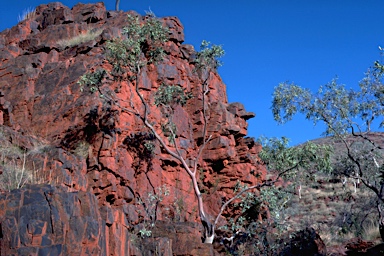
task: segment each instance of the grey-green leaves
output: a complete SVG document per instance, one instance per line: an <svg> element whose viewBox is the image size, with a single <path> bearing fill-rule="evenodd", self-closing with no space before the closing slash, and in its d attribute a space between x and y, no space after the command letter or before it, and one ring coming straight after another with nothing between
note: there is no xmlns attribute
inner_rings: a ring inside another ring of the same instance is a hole
<svg viewBox="0 0 384 256"><path fill-rule="evenodd" d="M162 84L158 90L155 94L154 99L155 97L155 104L156 106L167 105L179 104L183 107L185 105L188 99L192 98L192 94L190 93L185 93L185 91L181 86L177 85L168 85Z"/></svg>
<svg viewBox="0 0 384 256"><path fill-rule="evenodd" d="M79 83L81 87L80 90L82 91L84 90L84 86L89 87L89 89L92 93L97 91L100 86L102 85L102 81L106 74L106 72L104 69L100 69L92 73L87 73L80 77L79 81L78 79L78 85Z"/></svg>
<svg viewBox="0 0 384 256"><path fill-rule="evenodd" d="M199 51L196 55L195 63L196 62L196 70L203 69L215 70L222 65L222 62L218 59L224 56L225 52L224 51L220 45L211 45L211 43L207 41L203 40L201 45L200 48L200 53Z"/></svg>
<svg viewBox="0 0 384 256"><path fill-rule="evenodd" d="M141 67L148 63L161 61L164 56L164 51L162 47L163 43L167 41L169 32L167 28L163 26L162 22L153 15L151 16L147 16L144 21L140 21L138 17L128 14L127 21L128 25L123 28L123 33L124 37L116 39L107 43L106 47L107 51L107 58L114 68L114 72L118 75L122 72L125 67L128 67L129 71L134 73L138 73Z"/></svg>

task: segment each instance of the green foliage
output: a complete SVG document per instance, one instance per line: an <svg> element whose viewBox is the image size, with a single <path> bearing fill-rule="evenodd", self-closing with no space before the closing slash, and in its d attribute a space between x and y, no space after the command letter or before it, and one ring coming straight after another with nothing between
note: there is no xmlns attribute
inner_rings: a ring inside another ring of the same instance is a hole
<svg viewBox="0 0 384 256"><path fill-rule="evenodd" d="M275 88L273 96L273 100L272 107L273 113L275 120L280 123L284 123L287 121L291 120L293 115L300 111L301 111L301 106L310 101L311 97L309 90L302 88L294 84L281 83L278 87Z"/></svg>
<svg viewBox="0 0 384 256"><path fill-rule="evenodd" d="M373 121L377 119L381 119L384 114L384 88L382 82L382 78L383 74L379 65L378 68L369 69L365 77L359 84L361 90L347 90L344 85L338 84L336 79L323 86L320 87L316 94L297 85L293 84L282 83L275 88L273 95L272 109L275 120L280 123L284 123L292 119L293 115L300 113L304 114L307 119L313 121L315 126L318 121L322 121L326 126L325 135L342 135L352 131L352 129L358 131L369 131ZM361 123L357 122L357 116L361 121ZM379 127L384 125L382 120Z"/></svg>
<svg viewBox="0 0 384 256"><path fill-rule="evenodd" d="M315 94L310 91L294 84L283 83L276 87L273 96L272 109L275 120L281 123L291 120L296 113L301 113L316 125L320 120L326 127L324 134L333 136L333 143L338 145L338 157L334 158L332 174L338 177L350 177L356 185L354 193L358 193L356 183L362 182L367 189L375 193L376 197L370 205L372 209L376 208L376 203L384 202L384 177L383 152L381 146L374 140L370 139L371 126L377 123L380 129L384 126L384 88L383 81L384 69L380 61L375 61L374 67L370 68L360 82L358 90L348 89L334 80L324 86L320 87ZM361 216L351 209L342 216L343 224L348 214L351 222L343 227L344 232L355 230L357 235L361 235L362 225L366 216Z"/></svg>
<svg viewBox="0 0 384 256"><path fill-rule="evenodd" d="M274 186L266 187L260 190L260 195L259 200L267 207L271 214L272 219L279 231L283 231L288 229L289 227L285 224L284 211L287 206L287 204L291 199L291 193L286 189L280 189Z"/></svg>
<svg viewBox="0 0 384 256"><path fill-rule="evenodd" d="M154 153L155 148L155 144L151 141L145 141L144 146L145 147L147 152L152 156Z"/></svg>
<svg viewBox="0 0 384 256"><path fill-rule="evenodd" d="M162 60L164 56L164 51L162 47L162 44L167 41L169 32L167 28L163 27L162 22L153 15L147 16L145 21L141 23L137 16L133 16L129 14L127 20L128 25L123 28L123 33L126 37L107 42L106 47L107 55L107 59L113 66L113 70L112 74L116 76L122 76L126 67L129 71L137 74L144 65Z"/></svg>
<svg viewBox="0 0 384 256"><path fill-rule="evenodd" d="M279 123L283 123L291 119L293 115L299 112L303 114L315 124L321 120L326 126L325 134L334 136L342 140L345 151L344 155L338 159L338 164L336 170L348 176L353 175L360 175L365 173L367 178L371 178L375 164L373 158L381 159L382 152L377 150L377 146L360 132L370 131L372 122L377 119L381 119L384 114L384 87L382 83L382 78L383 74L378 63L376 63L377 68L369 69L365 77L360 83L360 90L347 90L344 85L337 84L335 80L328 84L319 88L318 92L315 94L296 85L290 84L280 84L275 90L273 97L273 104L272 108L275 118ZM356 137L360 144L357 141L352 143L345 140L345 136L351 132ZM379 127L383 126L382 120Z"/></svg>
<svg viewBox="0 0 384 256"><path fill-rule="evenodd" d="M181 86L177 85L168 85L162 84L159 88L155 94L154 99L155 99L155 103L156 107L165 105L166 106L170 106L175 104L179 104L182 106L186 105L187 100L191 99L193 97L191 93L185 93L185 91Z"/></svg>
<svg viewBox="0 0 384 256"><path fill-rule="evenodd" d="M100 69L92 73L87 73L80 77L80 78L77 83L80 85L80 89L83 93L84 89L84 85L86 87L89 87L90 91L93 93L99 90L99 88L102 84L102 82L107 73L106 72L104 69Z"/></svg>
<svg viewBox="0 0 384 256"><path fill-rule="evenodd" d="M172 122L170 121L166 123L161 125L162 127L163 134L167 137L170 143L174 143L175 141L177 128L175 124Z"/></svg>
<svg viewBox="0 0 384 256"><path fill-rule="evenodd" d="M237 201L233 203L232 208L240 212L240 216L230 218L226 225L221 226L219 229L226 231L230 231L231 234L236 234L236 241L226 248L231 255L244 255L244 253L254 255L275 255L280 246L279 241L283 234L289 227L286 222L284 211L288 202L292 196L287 190L278 188L274 186L266 186L261 188L259 192L249 190L243 193L239 196ZM238 182L235 187L235 194L248 188L249 187ZM267 218L267 212L270 212L272 218Z"/></svg>
<svg viewBox="0 0 384 256"><path fill-rule="evenodd" d="M215 70L219 67L222 66L222 62L217 59L224 56L225 52L220 45L211 45L211 43L207 41L203 40L200 47L200 52L197 52L195 62L196 70L200 70L204 69Z"/></svg>
<svg viewBox="0 0 384 256"><path fill-rule="evenodd" d="M329 173L332 169L331 159L333 148L328 145L319 145L309 142L297 147L288 147L289 140L283 136L281 139L277 138L259 138L258 141L263 147L262 151L259 154L260 159L266 164L268 169L272 171L276 171L284 177L291 178L302 173L311 173L310 171Z"/></svg>
<svg viewBox="0 0 384 256"><path fill-rule="evenodd" d="M295 147L289 147L289 140L285 137L281 138L259 138L258 141L262 146L262 150L259 154L260 159L266 164L268 171L274 175L273 181L280 178L294 185L300 185L303 183L308 183L321 173L329 173L332 169L331 161L332 149L330 146L317 145L312 143L308 143ZM262 187L258 196L250 192L245 193L241 198L240 207L244 207L244 212L258 204L258 209L268 209L271 218L263 221L254 220L246 224L245 229L250 236L248 243L255 243L253 250L259 254L266 255L275 255L282 248L281 240L286 232L292 228L287 221L286 214L286 210L292 198L292 185L284 186L276 186L272 183L271 185Z"/></svg>
<svg viewBox="0 0 384 256"><path fill-rule="evenodd" d="M170 192L168 187L164 184L163 186L157 187L153 193L149 192L145 198L138 198L138 203L143 206L144 210L144 222L142 227L139 231L140 236L143 238L150 237L152 233L151 229L155 224L155 222L157 218L157 214L158 204L163 201L166 196L169 196Z"/></svg>
<svg viewBox="0 0 384 256"><path fill-rule="evenodd" d="M173 110L174 105L179 105L184 106L187 102L187 101L193 97L191 93L185 93L185 89L178 85L170 85L162 84L156 92L154 96L155 106L162 107L162 111L164 115L168 120L166 123L161 124L163 133L168 139L170 143L175 143L177 128L172 120Z"/></svg>
<svg viewBox="0 0 384 256"><path fill-rule="evenodd" d="M256 194L252 191L248 191L244 193L243 193L240 198L240 202L234 204L235 207L239 207L238 206L241 208L241 212L243 213L249 209L254 205L259 203L259 200ZM236 193L240 191L248 188L248 186L246 185L242 185L239 180L235 186L234 191Z"/></svg>
<svg viewBox="0 0 384 256"><path fill-rule="evenodd" d="M248 190L247 185L242 185L239 181L235 187L235 194L243 191L231 205L232 209L240 212L240 217L236 218L231 218L226 225L219 228L230 231L232 233L241 234L242 239L238 238L238 242L227 248L229 252L235 255L242 255L245 251L255 253L258 255L276 255L282 246L282 239L287 230L291 228L287 221L286 214L286 209L291 200L292 196L291 186L275 186L276 181L281 181L280 177L293 184L300 184L314 178L319 173L329 173L332 169L331 162L332 148L328 146L317 145L312 143L307 143L297 147L288 147L288 139L284 137L280 139L276 138L260 138L259 142L264 147L259 154L260 159L266 164L268 169L273 175L265 183L261 185L259 191ZM269 212L271 218L267 217Z"/></svg>
<svg viewBox="0 0 384 256"><path fill-rule="evenodd" d="M118 38L107 42L105 48L106 58L113 68L111 74L115 79L126 78L135 80L142 67L150 63L162 60L164 56L164 51L162 46L167 40L169 32L167 28L163 27L162 22L153 15L146 17L145 21L141 22L137 16L133 16L129 14L127 17L127 26L123 28L123 32L124 37ZM104 70L99 70L93 73L88 73L82 76L78 82L81 86L81 91L83 91L83 87L88 86L92 93L98 91L103 79L108 73Z"/></svg>
<svg viewBox="0 0 384 256"><path fill-rule="evenodd" d="M124 67L130 65L129 69L134 69L137 67L134 65L143 66L144 62L139 62L140 48L137 49L138 46L136 44L136 48L132 46L132 40L124 40L120 38L117 38L112 41L108 41L105 46L106 50L106 57L108 61L113 67L111 74L116 77L122 76L124 73Z"/></svg>
<svg viewBox="0 0 384 256"><path fill-rule="evenodd" d="M139 234L141 238L147 238L151 236L152 235L152 231L148 229L145 227L143 227L143 228L139 230Z"/></svg>

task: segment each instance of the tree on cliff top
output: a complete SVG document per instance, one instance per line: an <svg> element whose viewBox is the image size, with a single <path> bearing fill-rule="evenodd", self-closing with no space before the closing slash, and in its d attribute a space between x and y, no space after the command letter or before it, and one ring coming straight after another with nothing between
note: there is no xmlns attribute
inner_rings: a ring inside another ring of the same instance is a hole
<svg viewBox="0 0 384 256"><path fill-rule="evenodd" d="M335 166L335 174L344 176L353 179L357 182L361 181L365 186L376 194L377 200L377 207L379 214L379 225L382 238L384 242L384 216L380 205L384 203L384 175L383 148L373 140L371 140L369 135L372 125L378 124L381 129L384 124L383 118L384 110L384 90L383 79L384 69L380 62L375 62L374 67L370 68L366 74L365 78L359 84L360 90L346 89L344 85L338 84L336 80L320 87L316 94L306 89L294 84L282 83L276 87L273 96L272 110L276 121L281 124L291 120L296 113L301 113L305 115L306 119L311 120L315 125L320 122L324 123L326 128L324 134L331 137L336 141L341 142L345 149L344 154Z"/></svg>

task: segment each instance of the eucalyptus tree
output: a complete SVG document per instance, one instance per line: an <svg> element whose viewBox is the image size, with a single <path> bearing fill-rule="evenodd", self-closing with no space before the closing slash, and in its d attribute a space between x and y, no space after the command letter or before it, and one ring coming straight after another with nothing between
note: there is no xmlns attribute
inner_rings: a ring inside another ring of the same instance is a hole
<svg viewBox="0 0 384 256"><path fill-rule="evenodd" d="M384 90L383 79L384 69L378 60L367 72L365 76L360 82L358 90L348 89L343 85L338 83L336 79L318 89L316 93L292 83L282 83L275 87L272 104L272 111L275 119L279 124L283 124L292 119L295 114L300 113L315 125L321 123L326 126L323 135L332 137L334 141L343 144L344 154L339 158L334 171L338 174L353 179L357 182L361 182L377 196L377 208L380 216L379 221L382 238L384 242L384 217L380 206L384 201L384 178L383 147L370 137L372 126L377 125L379 129L383 127L384 101Z"/></svg>
<svg viewBox="0 0 384 256"><path fill-rule="evenodd" d="M208 121L205 102L209 89L208 85L211 72L215 72L221 63L218 59L225 53L220 46L212 45L208 41L203 41L200 52L197 52L195 62L196 72L200 73L202 90L204 122L202 132L202 145L196 149L198 153L191 166L182 154L179 143L176 139L177 135L176 127L172 121L173 108L177 105L183 105L193 96L178 85L171 85L163 84L154 95L155 103L165 113L167 121L162 126L162 133L158 132L149 120L150 112L149 102L144 97L140 91L140 79L143 68L151 63L157 63L162 61L165 55L162 45L167 41L169 32L167 28L163 27L162 22L150 13L143 22L136 16L128 15L127 26L123 28L124 38L117 38L106 43L106 58L112 66L112 71L98 70L92 73L86 73L78 80L82 91L86 87L92 92L99 93L108 103L119 107L122 111L130 113L140 118L166 152L179 161L191 179L196 197L200 219L204 227L204 238L206 243L212 243L214 236L214 226L206 213L201 192L198 183L198 169L201 156L204 148L211 138L207 133L207 127ZM110 76L117 81L128 81L134 88L134 93L140 100L142 107L135 107L132 101L129 108L123 106L123 99L119 99L114 92L104 85L105 78ZM171 144L166 143L167 138Z"/></svg>

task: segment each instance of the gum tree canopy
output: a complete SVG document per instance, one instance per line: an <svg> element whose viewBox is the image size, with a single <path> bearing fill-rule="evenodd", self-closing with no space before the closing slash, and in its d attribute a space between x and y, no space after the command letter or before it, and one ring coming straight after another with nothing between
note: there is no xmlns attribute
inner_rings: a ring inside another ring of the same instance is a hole
<svg viewBox="0 0 384 256"><path fill-rule="evenodd" d="M384 124L383 118L384 110L384 88L383 81L384 67L377 60L373 67L368 70L365 76L359 84L359 90L347 89L344 85L338 84L336 79L325 85L320 87L316 93L294 84L284 83L279 84L275 89L273 94L272 109L274 118L278 123L283 124L292 119L295 114L301 113L316 126L319 122L325 124L325 128L324 135L329 136L336 141L341 142L344 148L344 154L335 165L336 167L334 171L341 175L360 181L377 196L377 208L379 212L379 225L383 242L384 240L384 218L380 205L384 203L384 173L383 148L368 136L372 127L377 125L379 130Z"/></svg>

